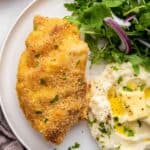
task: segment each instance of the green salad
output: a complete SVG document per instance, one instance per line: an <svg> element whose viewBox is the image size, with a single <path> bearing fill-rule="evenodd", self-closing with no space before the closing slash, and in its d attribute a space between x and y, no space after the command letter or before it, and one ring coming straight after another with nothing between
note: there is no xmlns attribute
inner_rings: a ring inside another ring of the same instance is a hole
<svg viewBox="0 0 150 150"><path fill-rule="evenodd" d="M143 66L146 70L150 72L150 0L75 0L71 3L67 3L64 5L68 10L72 12L71 16L66 16L65 19L79 27L81 33L85 34L85 40L88 44L91 51L90 58L92 64L99 64L104 60L108 62L113 62L122 63L128 61L132 63L134 69L136 74L140 72L139 65Z"/></svg>

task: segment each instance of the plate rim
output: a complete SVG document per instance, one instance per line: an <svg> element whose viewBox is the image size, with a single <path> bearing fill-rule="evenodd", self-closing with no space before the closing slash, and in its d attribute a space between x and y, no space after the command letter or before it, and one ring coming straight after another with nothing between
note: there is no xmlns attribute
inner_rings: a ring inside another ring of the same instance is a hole
<svg viewBox="0 0 150 150"><path fill-rule="evenodd" d="M39 0L32 0L19 14L12 25L11 26L6 35L3 42L2 41L2 46L0 50L0 69L1 67L2 58L3 56L5 47L9 38L9 37L13 31L18 22L22 17L28 10L29 9ZM0 96L0 103L1 109L6 120L9 126L13 133L17 138L19 141L26 149L31 150L31 149L17 133L13 126L12 127L10 120L9 122L9 117L8 117L6 112L5 109L4 104L3 106L3 101L1 95Z"/></svg>

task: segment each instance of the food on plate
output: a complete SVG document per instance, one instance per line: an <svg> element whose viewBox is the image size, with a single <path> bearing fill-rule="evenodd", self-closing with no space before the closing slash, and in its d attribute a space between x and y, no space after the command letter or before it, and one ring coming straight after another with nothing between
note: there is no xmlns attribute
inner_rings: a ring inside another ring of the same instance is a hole
<svg viewBox="0 0 150 150"><path fill-rule="evenodd" d="M89 121L91 132L94 137L101 148L105 150L113 149L118 150L142 150L148 146L150 150L150 35L150 5L149 0L139 1L141 0L112 0L74 0L73 2L64 4L66 9L71 12L71 15L64 17L70 22L78 26L80 30L80 32L84 34L85 40L87 42L90 49L90 58L91 66L101 64L102 62L109 63L103 73L95 79L91 81L91 91Z"/></svg>
<svg viewBox="0 0 150 150"><path fill-rule="evenodd" d="M90 128L93 136L96 140L99 145L102 149L136 150L143 150L150 145L150 73L140 66L140 74L136 75L130 62L121 64L114 63L107 65L103 73L92 81L91 82L91 99L90 103L89 124Z"/></svg>
<svg viewBox="0 0 150 150"><path fill-rule="evenodd" d="M140 65L150 72L150 20L150 0L75 0L70 3L66 3L65 6L68 10L72 12L71 16L66 16L66 19L79 27L81 32L85 34L85 39L88 44L91 51L90 59L92 65L101 63L104 60L108 62L114 62L121 63L128 62L132 63L132 65L136 73L138 73Z"/></svg>
<svg viewBox="0 0 150 150"><path fill-rule="evenodd" d="M69 16L67 16L63 19L53 18L51 19L38 16L34 18L34 30L31 32L26 41L26 48L21 57L18 70L17 91L21 107L23 110L27 119L31 121L33 127L42 133L47 140L57 144L61 143L68 130L76 123L81 120L87 119L88 108L90 105L89 118L89 122L92 135L102 149L119 149L124 150L128 149L135 150L135 149L142 150L150 145L150 54L150 4L148 0L139 1L127 0L113 0L74 0L73 2L64 4L65 8L73 13ZM90 49L90 55L91 69L94 64L99 64L104 61L109 63L102 74L91 80L91 88L88 87L85 76L86 67L88 52L88 45ZM84 35L86 43L80 37L80 32ZM69 148L79 147L78 142Z"/></svg>
<svg viewBox="0 0 150 150"><path fill-rule="evenodd" d="M29 35L26 40L26 49L23 53L20 59L17 78L17 83L16 87L21 108L22 108L24 112L27 119L31 122L32 126L45 136L47 140L52 142L58 144L62 142L68 130L75 124L82 120L87 118L88 102L87 92L88 90L88 84L86 83L85 72L85 68L87 60L88 51L88 47L86 43L80 38L80 34L76 26L71 24L67 21L63 19L53 18L49 18L38 16L34 17L34 29Z"/></svg>

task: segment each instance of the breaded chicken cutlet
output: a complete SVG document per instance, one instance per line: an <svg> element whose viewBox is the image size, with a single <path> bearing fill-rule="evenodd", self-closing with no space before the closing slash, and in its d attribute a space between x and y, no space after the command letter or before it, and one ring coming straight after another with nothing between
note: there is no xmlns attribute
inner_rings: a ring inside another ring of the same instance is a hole
<svg viewBox="0 0 150 150"><path fill-rule="evenodd" d="M62 142L68 130L75 124L82 120L87 118L88 103L88 99L87 95L88 87L85 77L85 70L87 59L88 51L88 47L86 43L81 40L79 31L78 31L77 27L69 23L63 19L53 18L49 18L38 16L34 17L34 29L29 35L26 40L26 49L23 53L20 59L17 78L17 83L16 87L21 108L22 108L24 112L27 119L31 122L32 126L45 136L47 140L52 142L58 144Z"/></svg>

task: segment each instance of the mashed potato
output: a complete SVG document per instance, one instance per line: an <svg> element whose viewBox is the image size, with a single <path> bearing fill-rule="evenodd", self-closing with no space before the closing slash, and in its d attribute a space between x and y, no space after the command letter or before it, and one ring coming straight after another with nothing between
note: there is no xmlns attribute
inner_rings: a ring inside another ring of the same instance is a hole
<svg viewBox="0 0 150 150"><path fill-rule="evenodd" d="M113 64L107 65L103 73L94 80L91 84L91 95L92 93L90 105L89 121L91 132L93 136L97 141L97 142L102 149L111 149L116 150L114 149L127 150L143 150L149 146L150 150L150 73L146 72L141 66L139 75L135 74L131 64L129 63L125 63L121 65L119 64Z"/></svg>

